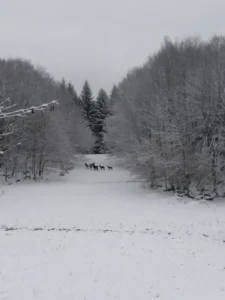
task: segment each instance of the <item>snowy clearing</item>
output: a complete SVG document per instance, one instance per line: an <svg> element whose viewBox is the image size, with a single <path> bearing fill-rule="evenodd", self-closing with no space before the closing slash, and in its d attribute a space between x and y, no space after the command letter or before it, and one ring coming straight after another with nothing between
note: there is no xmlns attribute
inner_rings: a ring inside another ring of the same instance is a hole
<svg viewBox="0 0 225 300"><path fill-rule="evenodd" d="M188 300L225 300L225 206L222 201L208 202L179 199L167 193L162 193L145 190L127 171L121 168L114 162L114 171L88 171L82 163L66 177L60 177L56 182L52 181L40 183L20 183L10 186L3 186L0 192L4 191L0 198L0 300L25 300L38 299L42 300L93 299L150 300L154 299L171 300L177 299ZM106 155L88 156L89 161L105 165L112 165Z"/></svg>

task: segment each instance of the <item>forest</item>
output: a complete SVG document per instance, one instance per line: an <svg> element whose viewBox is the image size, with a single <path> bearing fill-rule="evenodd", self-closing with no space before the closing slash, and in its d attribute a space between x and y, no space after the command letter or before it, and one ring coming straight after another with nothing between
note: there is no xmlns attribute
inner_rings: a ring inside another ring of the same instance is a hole
<svg viewBox="0 0 225 300"><path fill-rule="evenodd" d="M60 168L62 175L73 167L74 156L78 153L82 153L93 145L93 139L91 131L82 115L78 102L78 97L71 83L66 83L64 79L60 82L55 81L45 70L39 67L34 67L29 61L18 59L2 60L0 62L0 118L1 126L0 137L1 141L0 145L1 149L0 163L2 174L6 181L10 178L15 177L22 172L24 179L34 179L43 178L45 169Z"/></svg>
<svg viewBox="0 0 225 300"><path fill-rule="evenodd" d="M137 173L147 181L152 188L162 185L167 190L177 191L191 197L198 193L209 191L215 195L224 196L225 169L225 36L214 36L207 41L203 41L198 37L190 37L182 40L172 41L166 37L159 51L150 56L142 66L135 68L118 84L116 93L113 99L113 114L107 120L107 139L110 151L118 156L124 157L131 170Z"/></svg>
<svg viewBox="0 0 225 300"><path fill-rule="evenodd" d="M127 168L145 180L151 188L163 187L169 191L177 191L191 197L197 192L209 191L217 196L223 196L225 180L225 36L214 36L205 42L197 36L174 41L166 37L158 51L150 55L145 63L141 66L131 69L123 79L114 85L109 96L102 87L97 96L93 96L90 83L86 80L79 96L75 90L73 84L65 80L57 81L42 68L33 66L29 61L18 59L0 59L0 96L1 100L0 117L1 127L0 158L1 174L7 179L22 171L25 179L42 178L46 168L59 167L63 174L73 167L74 158L79 154L95 153L93 154L107 153L122 158Z"/></svg>

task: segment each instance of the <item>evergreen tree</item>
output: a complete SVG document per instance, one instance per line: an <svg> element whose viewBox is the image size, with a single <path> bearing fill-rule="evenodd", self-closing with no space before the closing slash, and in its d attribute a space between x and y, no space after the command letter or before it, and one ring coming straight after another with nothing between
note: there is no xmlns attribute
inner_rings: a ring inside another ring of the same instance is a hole
<svg viewBox="0 0 225 300"><path fill-rule="evenodd" d="M112 115L113 107L118 97L118 89L116 85L114 85L111 92L109 100L109 114Z"/></svg>
<svg viewBox="0 0 225 300"><path fill-rule="evenodd" d="M95 153L103 153L106 151L106 147L104 141L105 125L105 120L106 118L109 114L109 99L107 94L104 89L100 89L100 90L97 97L95 113L95 123L94 125L93 132L96 138L95 145L93 151Z"/></svg>
<svg viewBox="0 0 225 300"><path fill-rule="evenodd" d="M76 94L76 92L74 88L74 87L70 81L67 85L67 89L68 91L72 96Z"/></svg>
<svg viewBox="0 0 225 300"><path fill-rule="evenodd" d="M66 82L64 78L63 78L60 84L61 89L64 91L66 90Z"/></svg>
<svg viewBox="0 0 225 300"><path fill-rule="evenodd" d="M118 95L118 89L116 85L114 83L110 96L110 104L114 104L115 101Z"/></svg>
<svg viewBox="0 0 225 300"><path fill-rule="evenodd" d="M80 97L80 105L82 113L84 118L87 122L91 130L93 130L95 121L95 103L93 99L92 92L89 84L87 80L86 80L83 86L83 88Z"/></svg>
<svg viewBox="0 0 225 300"><path fill-rule="evenodd" d="M81 105L79 96L78 96L76 91L73 85L71 85L73 84L69 82L67 86L67 90L70 95L71 95L74 102L77 106L80 106Z"/></svg>

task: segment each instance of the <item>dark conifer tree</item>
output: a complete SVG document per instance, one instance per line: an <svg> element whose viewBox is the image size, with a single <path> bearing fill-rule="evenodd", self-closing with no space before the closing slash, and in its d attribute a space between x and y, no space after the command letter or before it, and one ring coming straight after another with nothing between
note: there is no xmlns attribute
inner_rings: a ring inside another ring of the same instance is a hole
<svg viewBox="0 0 225 300"><path fill-rule="evenodd" d="M88 125L91 129L93 132L95 120L95 103L93 99L92 92L89 84L87 80L86 80L83 86L83 88L80 97L80 105L83 116L86 121L87 121Z"/></svg>
<svg viewBox="0 0 225 300"><path fill-rule="evenodd" d="M107 94L104 89L100 89L100 90L97 97L95 111L95 120L93 130L93 132L96 138L95 145L93 151L95 153L105 153L106 151L106 147L104 142L105 126L105 120L106 118L109 114L109 99Z"/></svg>

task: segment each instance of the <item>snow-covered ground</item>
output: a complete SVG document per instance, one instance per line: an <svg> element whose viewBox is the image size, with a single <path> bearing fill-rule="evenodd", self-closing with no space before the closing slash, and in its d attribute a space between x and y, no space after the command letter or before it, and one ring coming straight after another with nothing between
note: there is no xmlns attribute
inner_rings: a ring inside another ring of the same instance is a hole
<svg viewBox="0 0 225 300"><path fill-rule="evenodd" d="M150 300L154 299L169 300L225 300L225 206L222 201L208 202L200 202L177 198L167 193L161 193L146 190L125 170L114 163L114 170L97 172L86 170L82 163L66 177L59 177L57 181L26 184L22 182L11 186L5 186L0 189L5 192L0 198L0 300L29 300L33 299L48 300L104 300L109 299L132 300ZM86 159L106 165L111 163L106 156L90 156Z"/></svg>

